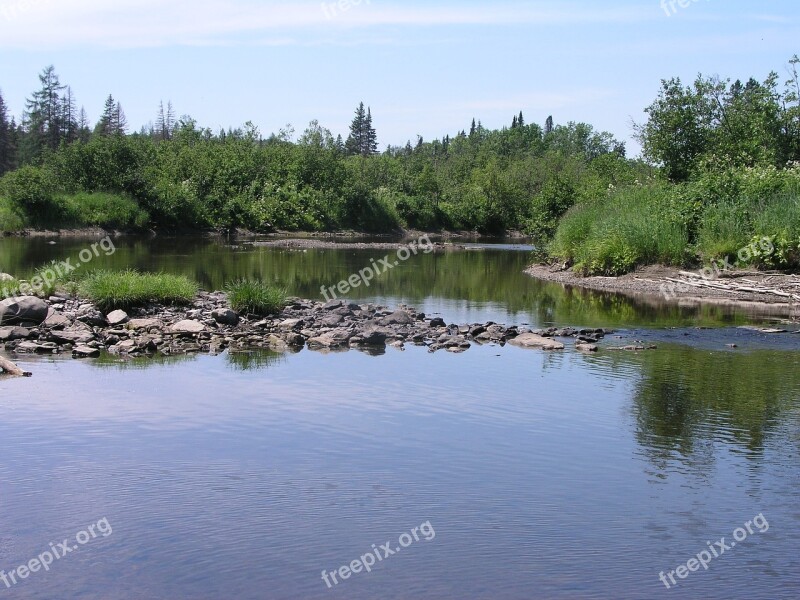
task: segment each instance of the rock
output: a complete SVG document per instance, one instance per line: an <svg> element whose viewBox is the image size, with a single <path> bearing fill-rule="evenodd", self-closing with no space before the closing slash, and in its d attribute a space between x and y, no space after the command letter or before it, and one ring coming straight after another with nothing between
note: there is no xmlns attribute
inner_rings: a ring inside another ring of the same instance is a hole
<svg viewBox="0 0 800 600"><path fill-rule="evenodd" d="M206 331L206 326L198 321L190 320L182 320L172 325L169 329L170 332L180 334L198 334Z"/></svg>
<svg viewBox="0 0 800 600"><path fill-rule="evenodd" d="M439 317L436 317L431 319L429 326L432 328L445 327L446 325L445 320Z"/></svg>
<svg viewBox="0 0 800 600"><path fill-rule="evenodd" d="M412 316L402 310L398 310L379 320L379 324L384 326L399 325L410 325L415 322Z"/></svg>
<svg viewBox="0 0 800 600"><path fill-rule="evenodd" d="M44 326L51 329L62 329L71 325L72 324L71 320L62 314L51 310L47 318L44 322Z"/></svg>
<svg viewBox="0 0 800 600"><path fill-rule="evenodd" d="M49 307L45 301L35 296L25 296L23 297L6 299L0 302L0 324L6 324L10 325L22 323L32 323L36 325L40 325L47 319Z"/></svg>
<svg viewBox="0 0 800 600"><path fill-rule="evenodd" d="M150 318L144 318L142 319L132 319L126 324L128 329L132 330L143 329L159 328L163 328L164 324L160 319Z"/></svg>
<svg viewBox="0 0 800 600"><path fill-rule="evenodd" d="M588 343L578 342L575 347L578 351L591 353L598 351L598 346L594 344Z"/></svg>
<svg viewBox="0 0 800 600"><path fill-rule="evenodd" d="M56 344L51 342L38 343L31 341L24 341L17 345L15 349L16 353L32 353L43 354L48 353L50 354L58 352L58 348Z"/></svg>
<svg viewBox="0 0 800 600"><path fill-rule="evenodd" d="M100 311L92 309L94 310L85 311L85 313L77 317L77 320L93 327L103 327L108 324L106 318Z"/></svg>
<svg viewBox="0 0 800 600"><path fill-rule="evenodd" d="M14 341L15 340L26 339L31 335L30 330L25 328L8 326L10 327L0 327L0 342Z"/></svg>
<svg viewBox="0 0 800 600"><path fill-rule="evenodd" d="M303 328L305 324L302 319L291 318L293 319L287 319L281 322L278 327L280 330L285 331L299 330Z"/></svg>
<svg viewBox="0 0 800 600"><path fill-rule="evenodd" d="M106 316L106 319L109 325L113 327L117 326L122 325L129 322L129 315L125 311L121 310L115 310Z"/></svg>
<svg viewBox="0 0 800 600"><path fill-rule="evenodd" d="M79 345L73 349L72 354L73 358L96 358L100 356L100 352L98 349L94 348L84 345Z"/></svg>
<svg viewBox="0 0 800 600"><path fill-rule="evenodd" d="M3 282L12 281L15 279L12 275L5 273L0 273L0 282Z"/></svg>
<svg viewBox="0 0 800 600"><path fill-rule="evenodd" d="M74 344L84 344L94 340L94 336L91 332L83 331L66 330L62 331L51 331L50 336L58 343L63 344L67 343Z"/></svg>
<svg viewBox="0 0 800 600"><path fill-rule="evenodd" d="M109 348L109 352L116 354L126 354L131 352L137 349L137 345L135 341L131 339L125 340Z"/></svg>
<svg viewBox="0 0 800 600"><path fill-rule="evenodd" d="M564 344L555 340L532 333L524 333L511 340L509 343L516 346L524 348L540 348L544 350L562 350L565 348Z"/></svg>
<svg viewBox="0 0 800 600"><path fill-rule="evenodd" d="M344 321L344 317L340 314L331 314L331 315L324 317L320 322L321 325L325 327L336 327Z"/></svg>
<svg viewBox="0 0 800 600"><path fill-rule="evenodd" d="M236 312L230 309L217 309L212 312L212 316L215 321L221 325L234 326L239 325L240 317Z"/></svg>

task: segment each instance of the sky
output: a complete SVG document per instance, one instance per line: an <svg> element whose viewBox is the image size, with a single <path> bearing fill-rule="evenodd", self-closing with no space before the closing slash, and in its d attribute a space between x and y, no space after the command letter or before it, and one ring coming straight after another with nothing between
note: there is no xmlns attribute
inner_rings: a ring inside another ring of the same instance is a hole
<svg viewBox="0 0 800 600"><path fill-rule="evenodd" d="M121 102L132 130L155 120L159 102L171 100L178 116L189 115L211 130L254 122L265 137L291 124L298 137L312 119L344 137L360 100L371 108L381 147L404 144L420 135L426 140L468 129L473 116L491 129L509 125L513 116L522 110L527 122L543 123L550 114L558 125L582 120L627 142L630 156L639 153L631 125L646 120L644 110L656 97L662 79L678 76L688 83L699 73L733 79L764 78L773 70L785 79L788 60L800 51L800 2L793 0L578 0L563 2L340 0L335 1L175 0L0 0L0 89L11 113L19 118L43 68L51 64L95 122L109 93Z"/></svg>

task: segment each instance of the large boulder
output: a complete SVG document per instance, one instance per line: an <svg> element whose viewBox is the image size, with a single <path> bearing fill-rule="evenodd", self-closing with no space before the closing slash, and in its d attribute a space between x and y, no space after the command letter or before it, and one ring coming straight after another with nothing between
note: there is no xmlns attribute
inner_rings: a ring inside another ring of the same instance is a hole
<svg viewBox="0 0 800 600"><path fill-rule="evenodd" d="M540 348L546 350L562 350L565 348L564 344L555 340L532 333L524 333L509 341L509 344L525 348Z"/></svg>
<svg viewBox="0 0 800 600"><path fill-rule="evenodd" d="M239 324L240 318L236 312L232 310L222 308L224 309L217 309L212 312L212 316L216 322L222 325L235 326Z"/></svg>
<svg viewBox="0 0 800 600"><path fill-rule="evenodd" d="M206 328L204 324L198 321L187 319L178 322L172 325L169 329L170 332L178 334L197 334L205 332Z"/></svg>
<svg viewBox="0 0 800 600"><path fill-rule="evenodd" d="M410 325L415 323L414 318L406 312L401 310L398 310L380 319L379 324L384 326L401 325Z"/></svg>
<svg viewBox="0 0 800 600"><path fill-rule="evenodd" d="M35 296L24 296L16 298L10 298L0 302L0 325L11 325L21 323L32 323L36 325L40 325L47 319L49 307L45 301Z"/></svg>

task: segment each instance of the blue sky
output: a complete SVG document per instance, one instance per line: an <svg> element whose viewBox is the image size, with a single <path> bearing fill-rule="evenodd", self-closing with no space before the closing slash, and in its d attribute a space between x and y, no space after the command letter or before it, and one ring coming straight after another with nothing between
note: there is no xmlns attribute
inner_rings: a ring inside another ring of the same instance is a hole
<svg viewBox="0 0 800 600"><path fill-rule="evenodd" d="M350 0L339 9L338 2L223 0L0 0L0 88L13 114L19 116L42 68L51 63L95 121L109 92L121 102L134 130L155 118L159 100L172 100L178 115L189 114L205 127L238 126L251 119L266 136L290 123L299 135L311 119L344 136L359 100L371 106L380 144L402 144L419 134L428 139L468 128L473 115L490 128L509 124L513 115L522 110L527 120L542 123L551 114L556 122L584 121L628 141L633 155L638 147L631 140L631 122L644 120L643 108L656 97L660 79L678 75L689 81L699 72L733 78L764 77L773 69L784 75L788 59L800 50L800 4L795 0L674 0L673 7L658 0L632 0L521 2Z"/></svg>

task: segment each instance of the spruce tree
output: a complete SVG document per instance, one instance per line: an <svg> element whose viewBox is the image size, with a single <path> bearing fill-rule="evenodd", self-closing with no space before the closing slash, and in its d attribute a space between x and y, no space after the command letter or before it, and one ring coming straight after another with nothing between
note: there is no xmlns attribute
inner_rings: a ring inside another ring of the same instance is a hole
<svg viewBox="0 0 800 600"><path fill-rule="evenodd" d="M511 128L514 129L517 127L518 123L516 115L513 118Z"/></svg>
<svg viewBox="0 0 800 600"><path fill-rule="evenodd" d="M26 100L26 110L23 121L26 132L26 158L32 160L37 158L45 147L55 150L60 145L62 129L61 125L62 105L60 93L65 87L61 84L53 66L51 65L43 70L39 77L41 89L33 93L31 97Z"/></svg>
<svg viewBox="0 0 800 600"><path fill-rule="evenodd" d="M364 141L364 146L362 149L362 155L367 156L378 153L377 133L372 124L371 108L368 108L364 131L365 138Z"/></svg>
<svg viewBox="0 0 800 600"><path fill-rule="evenodd" d="M355 115L350 127L350 133L345 144L346 155L350 156L362 154L365 143L365 131L367 118L363 101L356 110Z"/></svg>
<svg viewBox="0 0 800 600"><path fill-rule="evenodd" d="M11 169L12 164L11 147L11 137L10 124L8 120L6 106L0 90L0 176Z"/></svg>
<svg viewBox="0 0 800 600"><path fill-rule="evenodd" d="M544 133L546 135L552 132L554 127L553 122L553 118L552 116L548 116L548 117L545 124Z"/></svg>
<svg viewBox="0 0 800 600"><path fill-rule="evenodd" d="M522 111L521 110L517 119L517 124L519 127L523 127L524 125L524 120Z"/></svg>
<svg viewBox="0 0 800 600"><path fill-rule="evenodd" d="M79 132L78 117L76 113L76 109L75 100L70 86L67 86L65 94L62 99L61 112L61 136L67 143L71 143L75 141L79 138Z"/></svg>
<svg viewBox="0 0 800 600"><path fill-rule="evenodd" d="M473 137L475 135L476 131L476 122L474 118L473 118L469 134L469 137Z"/></svg>

